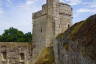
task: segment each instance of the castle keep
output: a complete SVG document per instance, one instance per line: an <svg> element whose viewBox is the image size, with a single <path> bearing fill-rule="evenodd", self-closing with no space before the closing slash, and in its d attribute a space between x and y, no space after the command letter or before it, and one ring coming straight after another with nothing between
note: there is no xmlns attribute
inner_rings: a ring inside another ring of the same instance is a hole
<svg viewBox="0 0 96 64"><path fill-rule="evenodd" d="M45 4L42 6L42 10L41 10L37 12L33 13L33 18L32 16L33 22L33 43L35 46L35 48L33 50L33 59L37 59L36 58L40 52L40 50L41 50L45 47L49 47L49 46L54 44L54 40L57 35L64 32L67 28L71 26L72 13L72 9L70 5L64 3L60 3L59 0L47 0L46 4Z"/></svg>

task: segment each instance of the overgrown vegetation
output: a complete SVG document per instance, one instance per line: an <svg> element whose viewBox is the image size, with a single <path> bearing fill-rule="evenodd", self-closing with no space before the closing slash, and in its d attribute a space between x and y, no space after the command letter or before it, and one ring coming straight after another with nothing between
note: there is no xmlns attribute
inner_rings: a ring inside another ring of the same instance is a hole
<svg viewBox="0 0 96 64"><path fill-rule="evenodd" d="M91 61L95 62L94 64L96 64L96 19L96 14L94 15L93 15L85 20L77 23L75 24L65 32L59 35L58 36L57 38L60 44L61 43L65 45L63 46L65 50L66 49L67 50L68 49L68 52L72 52L72 50L75 54L75 52L78 53L76 52L80 53L80 56L81 54L84 58L89 59L91 59L88 61L93 60ZM88 63L87 60L86 63ZM69 47L69 49L67 48Z"/></svg>
<svg viewBox="0 0 96 64"><path fill-rule="evenodd" d="M78 32L78 31L84 23L84 21L82 21L78 23L74 26L76 27L73 27L71 34L74 34Z"/></svg>
<svg viewBox="0 0 96 64"><path fill-rule="evenodd" d="M1 35L0 36L0 42L31 42L32 40L32 36L31 32L29 32L24 34L21 30L20 32L18 29L12 27L10 28L5 30L3 34Z"/></svg>
<svg viewBox="0 0 96 64"><path fill-rule="evenodd" d="M34 64L53 64L54 62L54 56L53 47L46 47L48 48L44 48L41 52L38 58L37 59L36 63Z"/></svg>

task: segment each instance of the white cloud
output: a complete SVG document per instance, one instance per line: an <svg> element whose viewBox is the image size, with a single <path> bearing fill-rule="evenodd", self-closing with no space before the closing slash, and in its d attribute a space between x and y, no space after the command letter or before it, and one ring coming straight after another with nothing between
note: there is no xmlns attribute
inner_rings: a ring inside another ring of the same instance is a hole
<svg viewBox="0 0 96 64"><path fill-rule="evenodd" d="M26 0L26 4L25 2L26 5L30 5L37 1L38 0Z"/></svg>
<svg viewBox="0 0 96 64"><path fill-rule="evenodd" d="M23 8L21 7L25 8L23 7L28 7L32 5L33 3L37 1L38 0L25 0L25 3L21 3L21 5L17 5L14 7L20 7ZM13 4L12 0L5 0L8 2L8 6L14 6L14 2Z"/></svg>
<svg viewBox="0 0 96 64"><path fill-rule="evenodd" d="M13 7L14 5L12 1L13 0L6 0L8 4L5 6L9 7Z"/></svg>
<svg viewBox="0 0 96 64"><path fill-rule="evenodd" d="M59 0L62 2L69 3L67 4L73 5L77 5L82 3L82 0Z"/></svg>
<svg viewBox="0 0 96 64"><path fill-rule="evenodd" d="M1 7L0 10L0 15L4 13L3 9Z"/></svg>
<svg viewBox="0 0 96 64"><path fill-rule="evenodd" d="M0 12L0 14L3 14L4 13L1 9Z"/></svg>
<svg viewBox="0 0 96 64"><path fill-rule="evenodd" d="M26 3L26 5L30 5L33 4L35 0L31 1L33 0L27 0Z"/></svg>
<svg viewBox="0 0 96 64"><path fill-rule="evenodd" d="M7 0L8 3L12 3L12 0Z"/></svg>
<svg viewBox="0 0 96 64"><path fill-rule="evenodd" d="M83 8L79 9L76 11L79 13L87 13L85 12L89 13L87 12L91 13L89 12L94 13L96 13L96 9L92 9Z"/></svg>
<svg viewBox="0 0 96 64"><path fill-rule="evenodd" d="M96 8L96 2L86 2L82 3L84 6L92 8Z"/></svg>
<svg viewBox="0 0 96 64"><path fill-rule="evenodd" d="M89 6L92 8L96 8L96 3L91 3Z"/></svg>
<svg viewBox="0 0 96 64"><path fill-rule="evenodd" d="M38 0L26 0L26 2L21 5L15 7L26 8L27 8L27 9L33 6L32 4Z"/></svg>
<svg viewBox="0 0 96 64"><path fill-rule="evenodd" d="M77 10L77 12L89 12L91 10L87 9L81 9Z"/></svg>

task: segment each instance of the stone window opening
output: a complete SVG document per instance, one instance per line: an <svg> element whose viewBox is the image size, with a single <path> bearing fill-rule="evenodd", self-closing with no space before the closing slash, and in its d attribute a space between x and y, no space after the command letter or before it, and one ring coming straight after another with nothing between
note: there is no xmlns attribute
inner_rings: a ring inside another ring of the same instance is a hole
<svg viewBox="0 0 96 64"><path fill-rule="evenodd" d="M60 25L59 23L59 27L60 29Z"/></svg>
<svg viewBox="0 0 96 64"><path fill-rule="evenodd" d="M70 28L70 25L68 23L68 28Z"/></svg>
<svg viewBox="0 0 96 64"><path fill-rule="evenodd" d="M7 57L7 53L6 52L2 52L1 54L2 58L2 61L6 61Z"/></svg>
<svg viewBox="0 0 96 64"><path fill-rule="evenodd" d="M41 27L41 31L42 33L42 29Z"/></svg>
<svg viewBox="0 0 96 64"><path fill-rule="evenodd" d="M24 62L20 62L20 64L26 64Z"/></svg>
<svg viewBox="0 0 96 64"><path fill-rule="evenodd" d="M25 58L25 57L24 53L20 53L20 62L24 62Z"/></svg>

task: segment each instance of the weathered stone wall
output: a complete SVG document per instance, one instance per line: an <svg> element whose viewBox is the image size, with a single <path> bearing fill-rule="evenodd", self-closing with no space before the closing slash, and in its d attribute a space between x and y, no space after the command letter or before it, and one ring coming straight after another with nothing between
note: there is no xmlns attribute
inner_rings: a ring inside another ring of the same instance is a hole
<svg viewBox="0 0 96 64"><path fill-rule="evenodd" d="M17 42L0 42L0 64L30 64L32 61L32 43L31 43L23 42L25 43L21 42L23 43Z"/></svg>
<svg viewBox="0 0 96 64"><path fill-rule="evenodd" d="M47 25L46 21L47 17L46 19L46 15L42 16L38 17L40 18L34 19L33 24L33 37L32 35L33 39L32 38L33 42L33 43L35 46L33 53L33 58L32 59L36 58L41 50L41 48L42 50L44 46L45 48L45 44L46 40L45 41L46 37L46 23Z"/></svg>
<svg viewBox="0 0 96 64"><path fill-rule="evenodd" d="M57 62L57 64L96 64L96 33L95 35L96 31L96 14L83 21L79 22L75 24L71 27L65 32L59 35L58 36L55 41L55 50L58 50L54 52L57 54L55 54Z"/></svg>
<svg viewBox="0 0 96 64"><path fill-rule="evenodd" d="M80 42L76 41L70 41L69 39L69 41L65 39L60 40L62 39L59 40L56 42L59 44L56 44L57 48L56 46L57 51L55 51L56 55L55 53L56 57L55 56L56 61L56 64L96 64L95 61L88 56L86 54L87 53L89 52L83 51L87 49L85 48L84 50L84 47L80 46L79 45ZM85 54L85 56L82 55L82 53L86 53Z"/></svg>

